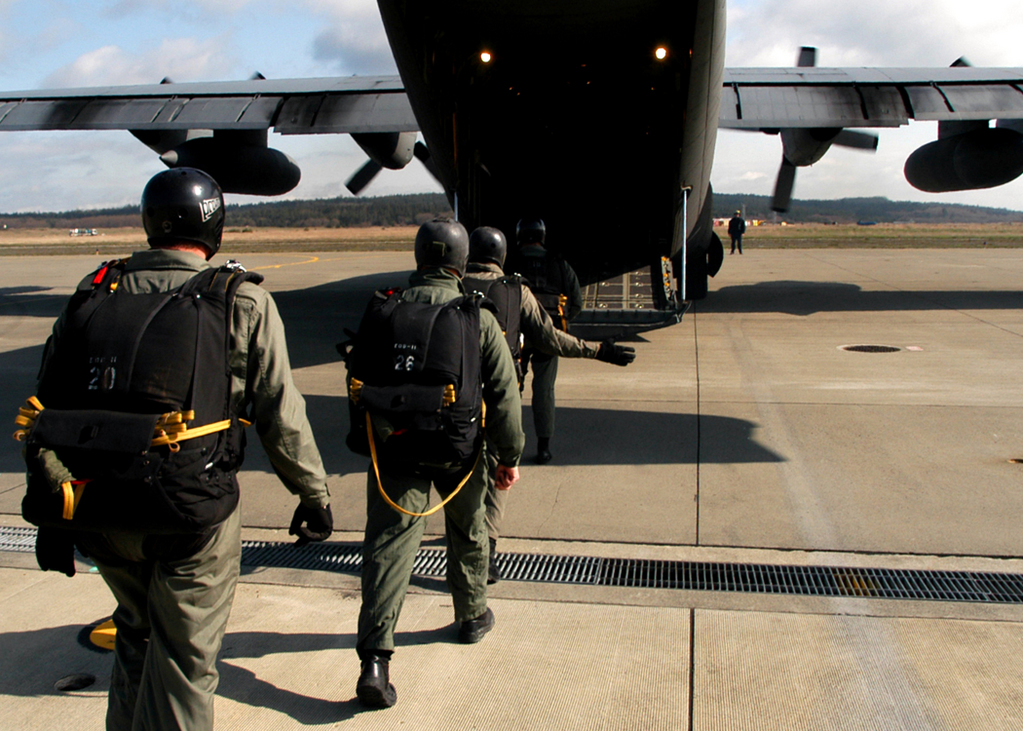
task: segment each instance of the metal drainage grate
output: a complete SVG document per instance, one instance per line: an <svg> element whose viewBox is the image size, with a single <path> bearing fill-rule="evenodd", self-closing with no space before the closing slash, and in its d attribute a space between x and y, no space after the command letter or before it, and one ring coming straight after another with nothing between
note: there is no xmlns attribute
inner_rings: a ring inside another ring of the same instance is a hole
<svg viewBox="0 0 1023 731"><path fill-rule="evenodd" d="M831 597L855 597L1023 604L1023 575L970 572L714 563L534 554L505 553L498 554L503 580L608 586ZM298 548L288 543L244 542L242 561L248 565L317 569L357 573L361 570L361 546L331 544L311 544ZM419 549L413 567L413 574L430 577L444 577L446 569L446 552L440 549Z"/></svg>
<svg viewBox="0 0 1023 731"><path fill-rule="evenodd" d="M1023 575L996 573L749 564L738 564L507 553L498 555L504 580L624 587L828 597L848 597L1023 604ZM362 565L361 546L331 543L313 544L297 547L290 543L243 541L242 562L245 566L307 569L359 574ZM425 577L444 577L446 569L446 552L441 549L419 549L412 572ZM0 527L0 550L30 552L34 550L35 528Z"/></svg>
<svg viewBox="0 0 1023 731"><path fill-rule="evenodd" d="M884 353L897 352L901 350L900 347L883 345L843 345L838 348L842 350L851 352L874 353Z"/></svg>
<svg viewBox="0 0 1023 731"><path fill-rule="evenodd" d="M0 550L6 551L34 553L35 543L37 529L26 527L7 526L9 527L0 527Z"/></svg>

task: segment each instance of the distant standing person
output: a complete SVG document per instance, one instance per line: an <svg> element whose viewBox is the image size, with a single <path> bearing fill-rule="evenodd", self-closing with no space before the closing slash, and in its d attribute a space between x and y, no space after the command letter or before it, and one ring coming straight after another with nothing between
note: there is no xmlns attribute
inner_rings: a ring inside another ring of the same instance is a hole
<svg viewBox="0 0 1023 731"><path fill-rule="evenodd" d="M740 255L742 254L742 237L746 229L746 225L744 220L741 215L741 212L737 210L729 222L728 227L728 232L731 238L731 254L734 254L737 248Z"/></svg>
<svg viewBox="0 0 1023 731"><path fill-rule="evenodd" d="M516 227L516 238L519 247L510 269L526 278L528 286L540 304L548 313L558 329L567 332L569 322L577 316L582 308L582 295L577 275L563 257L545 249L545 224L540 218L527 218L519 221ZM525 347L522 353L522 371L527 372L531 361L533 367L532 406L534 425L538 442L536 460L539 465L551 462L550 442L555 428L555 384L558 366L558 356Z"/></svg>

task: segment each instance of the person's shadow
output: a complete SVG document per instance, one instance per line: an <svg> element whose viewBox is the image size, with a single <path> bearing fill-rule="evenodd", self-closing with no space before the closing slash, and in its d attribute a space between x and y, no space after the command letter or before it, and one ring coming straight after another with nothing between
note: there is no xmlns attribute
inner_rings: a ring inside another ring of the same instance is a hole
<svg viewBox="0 0 1023 731"><path fill-rule="evenodd" d="M328 650L343 650L351 654L353 688L358 665L355 651L356 635L349 633L293 633L250 631L228 632L224 638L217 664L221 677L216 695L249 706L270 709L286 715L304 725L335 723L349 719L365 710L355 697L342 701L327 700L280 687L262 678L232 660L295 653L313 653ZM66 695L92 698L108 691L113 653L90 644L88 638L91 628L110 618L105 617L87 625L67 625L22 631L0 632L0 644L6 648L4 668L0 670L0 696L35 697L53 696L56 681L72 674L93 675L96 683ZM435 629L395 633L396 643L402 647L440 643L456 642L457 632L451 624Z"/></svg>
<svg viewBox="0 0 1023 731"><path fill-rule="evenodd" d="M252 670L230 663L232 658L253 658L280 654L314 652L325 650L345 650L350 652L353 686L358 664L355 651L356 636L352 634L279 633L275 632L229 632L225 636L218 662L221 678L217 695L248 706L267 708L284 714L304 725L335 723L350 719L367 710L354 696L346 701L331 701L306 695L282 688L260 678ZM395 633L395 642L399 647L454 642L457 634L450 624L436 629Z"/></svg>

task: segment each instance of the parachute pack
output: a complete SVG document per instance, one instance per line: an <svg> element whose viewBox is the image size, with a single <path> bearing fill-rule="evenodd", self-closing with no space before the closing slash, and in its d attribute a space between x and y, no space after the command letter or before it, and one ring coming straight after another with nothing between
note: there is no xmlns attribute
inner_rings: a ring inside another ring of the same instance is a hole
<svg viewBox="0 0 1023 731"><path fill-rule="evenodd" d="M480 293L495 306L498 323L507 341L513 357L520 387L524 376L522 371L521 356L522 342L521 338L522 278L517 275L508 275L494 279L484 279L473 277L471 273L463 277L463 284L466 290Z"/></svg>
<svg viewBox="0 0 1023 731"><path fill-rule="evenodd" d="M244 425L231 409L229 360L232 305L238 286L245 281L259 283L263 278L236 265L204 270L173 291L131 294L117 289L127 260L105 264L93 277L91 289L79 290L70 300L63 329L41 375L38 393L19 414L16 437L24 441L29 481L22 507L24 518L33 524L89 531L129 529L158 534L197 534L226 519L239 502L236 474L244 453Z"/></svg>
<svg viewBox="0 0 1023 731"><path fill-rule="evenodd" d="M534 256L520 255L515 262L521 273L526 279L531 290L538 302L549 314L557 327L564 331L568 330L567 312L568 298L567 294L568 286L564 273L564 261L559 255L548 252L542 256Z"/></svg>
<svg viewBox="0 0 1023 731"><path fill-rule="evenodd" d="M374 459L392 474L418 474L434 477L462 471L478 452L482 438L483 407L480 356L480 308L483 301L479 296L463 296L438 305L403 300L399 290L375 292L364 314L357 335L344 351L349 372L348 386L351 427L346 444L356 453L372 456L368 423L372 422Z"/></svg>

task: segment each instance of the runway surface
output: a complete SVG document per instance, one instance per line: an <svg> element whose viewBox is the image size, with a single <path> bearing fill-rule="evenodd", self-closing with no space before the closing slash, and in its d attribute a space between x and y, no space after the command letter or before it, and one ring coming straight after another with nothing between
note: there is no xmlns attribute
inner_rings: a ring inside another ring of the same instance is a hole
<svg viewBox="0 0 1023 731"><path fill-rule="evenodd" d="M680 324L636 337L637 361L624 369L593 361L561 360L553 463L537 467L526 388L527 449L522 480L513 490L499 550L521 556L572 556L725 566L824 567L837 577L844 569L1023 574L1023 482L1023 348L1023 256L1013 249L867 250L756 250L728 258L707 299L694 304ZM263 565L248 568L230 627L218 708L223 727L323 725L356 728L405 723L420 728L1019 728L1023 670L1023 611L1018 603L877 598L864 594L775 593L716 585L710 590L526 580L501 582L491 592L500 623L477 652L451 645L443 628L451 612L440 580L418 577L403 614L397 659L399 706L385 714L357 714L351 701L357 669L352 648L358 589L357 575ZM344 369L333 346L356 324L374 288L405 283L409 254L303 254L241 256L243 264L264 274L286 322L292 361L330 477L338 544L358 545L365 514L366 461L347 452ZM75 718L75 728L100 728L107 658L73 644L80 626L109 615L113 603L96 575L71 578L37 572L30 554L0 551L0 615L30 672L0 669L0 695L16 710L17 728L52 728L44 719ZM42 344L73 285L102 257L8 257L0 274L0 412L11 415L33 390ZM241 481L246 539L284 542L295 500L277 482L253 437ZM17 446L0 451L0 523L17 528L24 478ZM100 677L92 696L53 693L55 678L75 663ZM429 522L426 548L441 547L442 519ZM47 599L74 587L75 598L59 608ZM503 682L499 694L486 681L496 670ZM888 346L888 352L867 352L842 346Z"/></svg>

